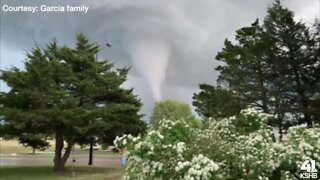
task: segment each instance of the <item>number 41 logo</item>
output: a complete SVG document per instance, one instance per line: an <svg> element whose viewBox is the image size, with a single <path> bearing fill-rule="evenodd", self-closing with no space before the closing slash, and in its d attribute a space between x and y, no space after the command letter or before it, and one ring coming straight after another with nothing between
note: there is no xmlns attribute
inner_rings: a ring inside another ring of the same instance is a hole
<svg viewBox="0 0 320 180"><path fill-rule="evenodd" d="M300 169L305 171L308 172L317 172L316 165L315 167L316 163L315 165L315 160L305 160Z"/></svg>

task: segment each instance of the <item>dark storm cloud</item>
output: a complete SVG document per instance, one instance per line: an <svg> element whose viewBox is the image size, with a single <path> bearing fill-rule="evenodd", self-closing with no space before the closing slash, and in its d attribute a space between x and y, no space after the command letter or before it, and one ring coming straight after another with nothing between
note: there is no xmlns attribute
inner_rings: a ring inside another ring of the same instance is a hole
<svg viewBox="0 0 320 180"><path fill-rule="evenodd" d="M7 4L14 5L39 5L43 4L50 5L65 5L69 4L90 6L88 14L80 13L7 13L1 12L1 58L5 67L11 65L20 66L23 58L23 51L31 48L36 40L40 44L48 42L55 36L61 44L74 45L75 33L84 32L92 41L103 45L108 42L112 44L111 49L103 46L99 56L110 60L118 66L132 66L132 71L126 84L127 87L135 87L135 92L142 98L145 105L144 112L150 112L155 100L170 98L176 99L190 103L193 93L197 91L199 83L207 82L212 84L216 81L217 74L214 70L218 63L214 60L215 55L222 47L225 38L233 38L235 30L243 26L249 25L258 17L263 17L266 13L266 7L273 1L269 0L258 1L254 0L199 0L195 1L189 0L164 1L148 0L102 0L98 1L72 0L50 0L45 1L33 0L24 1L20 0L2 0L1 5ZM316 0L305 1L299 0L287 1L283 2L295 11L300 18L315 19Z"/></svg>

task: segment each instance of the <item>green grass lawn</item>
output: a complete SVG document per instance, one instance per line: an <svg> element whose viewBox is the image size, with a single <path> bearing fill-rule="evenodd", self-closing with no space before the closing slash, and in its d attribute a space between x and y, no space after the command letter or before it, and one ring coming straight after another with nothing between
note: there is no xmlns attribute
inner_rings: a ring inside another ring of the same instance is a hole
<svg viewBox="0 0 320 180"><path fill-rule="evenodd" d="M65 172L61 173L57 173L53 172L53 166L44 166L40 167L34 166L22 167L0 167L0 179L3 180L70 180L74 179L81 180L122 180L122 169L118 168L112 168L114 169L109 168L89 167L81 167L77 166L72 168L71 166L67 167ZM73 178L73 174L75 175Z"/></svg>

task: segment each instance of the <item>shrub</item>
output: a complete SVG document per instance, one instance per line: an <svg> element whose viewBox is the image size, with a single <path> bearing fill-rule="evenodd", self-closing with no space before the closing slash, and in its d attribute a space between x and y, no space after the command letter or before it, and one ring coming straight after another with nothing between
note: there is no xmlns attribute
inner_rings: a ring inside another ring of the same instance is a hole
<svg viewBox="0 0 320 180"><path fill-rule="evenodd" d="M287 141L283 142L274 142L272 139L272 131L267 126L267 121L271 116L252 109L247 109L242 111L239 115L228 118L215 120L211 119L202 127L197 129L193 128L182 119L176 121L166 120L161 121L159 129L150 131L143 138L126 135L117 138L114 142L117 147L122 147L126 146L128 150L128 163L125 170L125 179L131 180L132 179L190 179L194 180L219 179L292 179L298 179L301 165L304 160L312 159L319 162L320 147L319 144L320 130L316 128L312 129L307 129L303 127L293 127L289 129Z"/></svg>

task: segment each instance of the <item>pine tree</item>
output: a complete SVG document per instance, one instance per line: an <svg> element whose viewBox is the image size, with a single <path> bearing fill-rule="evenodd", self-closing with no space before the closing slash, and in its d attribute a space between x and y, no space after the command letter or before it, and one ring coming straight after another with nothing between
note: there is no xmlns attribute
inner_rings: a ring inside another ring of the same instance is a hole
<svg viewBox="0 0 320 180"><path fill-rule="evenodd" d="M265 46L264 42L261 40L263 32L258 20L256 20L251 26L242 28L236 32L236 38L237 44L233 44L228 40L225 41L225 46L222 51L217 54L216 59L225 63L225 65L218 66L216 69L220 72L218 82L223 83L232 91L236 93L235 94L244 104L248 104L262 108L265 112L269 112L268 102L267 79L266 77L268 73L269 69L267 62L267 57L264 50Z"/></svg>
<svg viewBox="0 0 320 180"><path fill-rule="evenodd" d="M307 123L308 127L312 127L313 123L317 118L317 111L315 105L319 96L319 86L320 82L319 71L319 36L317 27L313 33L304 23L295 21L293 12L282 6L278 0L276 0L270 8L269 6L267 15L261 24L258 19L248 27L244 27L236 31L235 43L229 40L225 40L224 48L217 54L216 59L222 63L216 68L220 73L217 83L230 93L230 97L236 97L241 107L250 106L261 108L264 112L274 114L277 118L277 123L281 136L283 125L287 126L294 123ZM217 105L213 109L223 109L224 105L215 102L220 99L212 92L212 88L208 88L200 93L204 95L211 96L201 102L198 95L194 103L201 112L213 112L211 116L215 117L220 114L215 112L207 104L213 104Z"/></svg>
<svg viewBox="0 0 320 180"><path fill-rule="evenodd" d="M66 46L61 47L54 41L43 48L37 46L28 53L25 63L25 70L20 70L16 68L12 68L2 72L1 80L7 83L11 90L7 93L1 93L1 113L7 123L15 129L21 132L35 135L42 134L55 137L55 146L54 171L63 171L67 160L74 144L78 142L81 137L92 137L97 136L102 132L111 133L103 135L112 137L119 134L108 131L115 126L139 126L138 130L144 130L145 124L140 120L141 116L138 112L141 106L140 100L136 96L132 94L132 90L127 90L120 87L126 80L126 76L129 70L128 68L113 70L113 64L103 61L97 61L96 56L99 50L99 46L88 42L88 39L80 33L77 37L77 44L75 48L70 48ZM130 110L132 117L124 116L120 115ZM63 155L62 151L64 148L64 142L68 143ZM111 114L116 111L119 114Z"/></svg>
<svg viewBox="0 0 320 180"><path fill-rule="evenodd" d="M228 90L221 87L217 87L206 84L200 84L200 89L202 90L198 93L193 94L193 104L196 108L196 111L201 117L206 118L224 118L232 116L238 114L241 110L241 109L245 108L241 103L240 99L236 97L233 93Z"/></svg>
<svg viewBox="0 0 320 180"><path fill-rule="evenodd" d="M283 85L282 89L285 93L285 97L291 105L288 111L294 114L303 114L302 122L307 123L308 127L312 127L312 122L310 110L310 99L315 93L315 86L319 80L316 76L313 65L318 61L314 57L315 39L313 38L309 28L304 23L295 21L293 12L282 6L279 1L276 1L271 8L268 9L268 14L264 21L264 29L269 38L273 43L272 47L274 52L275 60L273 65L278 67L279 76Z"/></svg>

